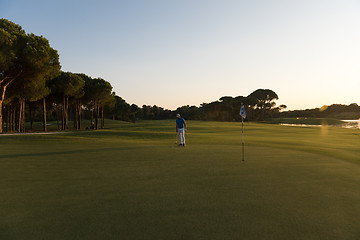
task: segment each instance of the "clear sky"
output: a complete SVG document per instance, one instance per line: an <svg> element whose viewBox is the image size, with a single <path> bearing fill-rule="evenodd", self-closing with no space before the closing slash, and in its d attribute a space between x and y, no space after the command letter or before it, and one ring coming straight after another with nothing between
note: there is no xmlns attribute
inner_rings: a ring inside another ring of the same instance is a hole
<svg viewBox="0 0 360 240"><path fill-rule="evenodd" d="M0 0L0 17L8 19L22 26L26 32L44 36L49 40L52 47L58 50L63 71L81 72L93 77L101 77L110 82L115 92L129 103L152 105L156 105L170 109L185 105L196 105L217 100L223 96L246 96L256 89L263 88L273 89L279 96L278 104L285 104L290 109L302 109L319 107L336 103L345 104L355 103L360 104L360 0L251 0L245 1L215 0L145 0L141 1L137 0L60 0Z"/></svg>

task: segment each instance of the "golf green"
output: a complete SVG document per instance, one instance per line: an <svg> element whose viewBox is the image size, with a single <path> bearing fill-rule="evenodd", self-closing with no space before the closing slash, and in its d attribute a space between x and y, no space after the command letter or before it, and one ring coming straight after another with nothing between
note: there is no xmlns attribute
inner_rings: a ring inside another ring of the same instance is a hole
<svg viewBox="0 0 360 240"><path fill-rule="evenodd" d="M187 147L179 147L175 145L174 121L145 121L134 124L112 121L107 121L106 129L93 131L82 131L48 135L0 136L0 239L207 239L360 239L360 131L355 129L343 129L334 127L306 128L250 123L245 123L245 162L241 161L241 123L228 123L188 121Z"/></svg>

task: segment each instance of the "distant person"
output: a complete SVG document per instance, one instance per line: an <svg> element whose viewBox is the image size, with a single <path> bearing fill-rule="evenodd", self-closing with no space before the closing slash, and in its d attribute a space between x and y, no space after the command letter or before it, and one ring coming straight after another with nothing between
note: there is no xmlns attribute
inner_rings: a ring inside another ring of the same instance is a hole
<svg viewBox="0 0 360 240"><path fill-rule="evenodd" d="M95 129L94 123L92 122L91 121L91 125L86 127L85 129L87 130L91 129Z"/></svg>
<svg viewBox="0 0 360 240"><path fill-rule="evenodd" d="M185 146L185 138L186 124L185 120L179 115L181 114L177 114L176 117L177 117L176 122L176 132L177 132L179 136L180 142L179 146Z"/></svg>

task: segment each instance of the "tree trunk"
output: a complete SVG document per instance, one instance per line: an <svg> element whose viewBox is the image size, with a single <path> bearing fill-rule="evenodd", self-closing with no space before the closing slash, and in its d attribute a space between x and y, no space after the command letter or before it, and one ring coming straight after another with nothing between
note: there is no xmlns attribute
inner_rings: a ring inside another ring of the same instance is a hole
<svg viewBox="0 0 360 240"><path fill-rule="evenodd" d="M30 101L29 104L29 113L30 117L29 115L30 119L30 130L33 130L33 118L32 109L32 105Z"/></svg>
<svg viewBox="0 0 360 240"><path fill-rule="evenodd" d="M11 106L10 104L8 108L8 112L7 127L7 132L11 131L10 130L11 122L11 117L12 111Z"/></svg>
<svg viewBox="0 0 360 240"><path fill-rule="evenodd" d="M23 114L22 123L23 127L22 125L22 131L25 132L25 121L26 113L25 108L26 106L25 105L26 101L25 103L25 98L23 98Z"/></svg>
<svg viewBox="0 0 360 240"><path fill-rule="evenodd" d="M105 127L104 126L104 109L102 106L101 111L101 116L102 114L101 118L102 118L101 124L101 128Z"/></svg>
<svg viewBox="0 0 360 240"><path fill-rule="evenodd" d="M59 110L59 106L57 104L56 107L56 113L57 125L57 129L60 130L59 121L59 112L58 114Z"/></svg>
<svg viewBox="0 0 360 240"><path fill-rule="evenodd" d="M7 109L6 107L7 111L6 124L6 132L9 132L10 116L10 105L8 105Z"/></svg>
<svg viewBox="0 0 360 240"><path fill-rule="evenodd" d="M68 130L69 129L68 124L68 117L69 109L68 96L66 96L66 111L65 118L66 116L65 121L65 129Z"/></svg>
<svg viewBox="0 0 360 240"><path fill-rule="evenodd" d="M19 118L18 125L18 130L19 134L21 132L22 120L22 102L20 97L19 100L19 116L18 120Z"/></svg>
<svg viewBox="0 0 360 240"><path fill-rule="evenodd" d="M100 107L98 103L97 105L97 115L98 121L97 121L99 124L99 118L101 118L100 113ZM99 128L98 125L97 128ZM101 124L101 123L100 122L100 124ZM101 129L101 126L100 127Z"/></svg>
<svg viewBox="0 0 360 240"><path fill-rule="evenodd" d="M101 113L100 120L101 118L100 124L100 128L103 128L103 117ZM101 109L102 110L102 106ZM100 112L102 113L102 111Z"/></svg>
<svg viewBox="0 0 360 240"><path fill-rule="evenodd" d="M44 96L43 101L43 131L46 132L47 132L47 128L46 123L47 125L46 112L47 112L46 109L46 99Z"/></svg>
<svg viewBox="0 0 360 240"><path fill-rule="evenodd" d="M61 111L61 130L63 130L63 107L61 104L59 111L60 113Z"/></svg>
<svg viewBox="0 0 360 240"><path fill-rule="evenodd" d="M81 102L79 99L78 106L78 112L77 110L78 114L78 128L80 131L81 127Z"/></svg>
<svg viewBox="0 0 360 240"><path fill-rule="evenodd" d="M63 102L63 110L62 108L63 113L63 117L62 130L66 130L66 99L64 95Z"/></svg>
<svg viewBox="0 0 360 240"><path fill-rule="evenodd" d="M65 121L66 109L65 111L66 107L66 101L65 96L63 96L62 111L62 130L65 130Z"/></svg>
<svg viewBox="0 0 360 240"><path fill-rule="evenodd" d="M3 118L2 110L3 106L3 103L5 96L6 89L7 85L1 85L2 82L0 82L0 133L3 133L3 124L2 126ZM4 81L3 79L2 81Z"/></svg>
<svg viewBox="0 0 360 240"><path fill-rule="evenodd" d="M22 112L23 110L22 117L22 123L21 121L22 126L21 128L22 132L25 132L25 98L22 98Z"/></svg>
<svg viewBox="0 0 360 240"><path fill-rule="evenodd" d="M8 108L9 113L7 114L9 114L8 119L8 123L7 132L10 132L11 130L11 125L12 121L11 123L12 119L12 107L13 106L9 105L9 110Z"/></svg>
<svg viewBox="0 0 360 240"><path fill-rule="evenodd" d="M3 133L3 118L2 114L3 110L3 101L1 101L0 106L0 130L1 132L0 133Z"/></svg>
<svg viewBox="0 0 360 240"><path fill-rule="evenodd" d="M2 124L3 119L2 112L3 100L0 100L0 124L1 122ZM3 129L2 125L1 123L0 125L0 133L3 133Z"/></svg>
<svg viewBox="0 0 360 240"><path fill-rule="evenodd" d="M95 104L95 129L98 129L98 119L99 113L98 108L99 110L98 104Z"/></svg>
<svg viewBox="0 0 360 240"><path fill-rule="evenodd" d="M71 106L68 104L68 101L67 104L67 108L68 112L67 110L68 117L68 129L70 124L69 123L69 122L73 120L73 115L72 117L73 114Z"/></svg>
<svg viewBox="0 0 360 240"><path fill-rule="evenodd" d="M94 121L93 117L94 118L93 116L94 108L94 103L92 103L91 117L91 125Z"/></svg>
<svg viewBox="0 0 360 240"><path fill-rule="evenodd" d="M77 119L78 115L77 112L78 108L77 106L77 102L75 102L73 108L73 126L76 130L78 129L77 124L78 123Z"/></svg>
<svg viewBox="0 0 360 240"><path fill-rule="evenodd" d="M12 115L12 131L15 131L16 127L16 108L17 107L13 106L12 111L13 112Z"/></svg>
<svg viewBox="0 0 360 240"><path fill-rule="evenodd" d="M0 92L0 124L1 122L0 127L0 133L3 133L3 125L2 127L3 118L2 111L3 103L5 95L6 87L2 86L1 85Z"/></svg>
<svg viewBox="0 0 360 240"><path fill-rule="evenodd" d="M3 121L0 122L0 123L2 126L3 131L4 131L6 122L6 118L4 118ZM0 110L3 111L3 110L4 109Z"/></svg>
<svg viewBox="0 0 360 240"><path fill-rule="evenodd" d="M25 98L23 98L23 120L22 118L23 122L22 120L23 127L22 125L23 132L25 132L25 119L26 115L24 114L26 114L25 109Z"/></svg>
<svg viewBox="0 0 360 240"><path fill-rule="evenodd" d="M25 98L21 97L19 99L19 116L18 127L18 131L19 133L24 132L25 132Z"/></svg>
<svg viewBox="0 0 360 240"><path fill-rule="evenodd" d="M8 132L12 131L12 121L13 109L12 111L13 106L11 104L9 107L9 121Z"/></svg>
<svg viewBox="0 0 360 240"><path fill-rule="evenodd" d="M4 113L3 116L3 121L1 122L2 126L4 132L6 132L7 126L6 128L7 120L7 115L8 117L7 112L7 108L4 104L2 107L3 108L2 111Z"/></svg>

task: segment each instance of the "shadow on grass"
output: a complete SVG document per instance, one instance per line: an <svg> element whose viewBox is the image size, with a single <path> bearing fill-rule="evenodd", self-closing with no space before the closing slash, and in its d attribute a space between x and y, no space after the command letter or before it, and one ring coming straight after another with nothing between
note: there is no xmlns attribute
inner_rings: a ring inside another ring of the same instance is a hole
<svg viewBox="0 0 360 240"><path fill-rule="evenodd" d="M79 132L73 132L66 135L65 137L76 137L97 138L110 138L108 137L116 138L120 138L124 137L129 138L136 140L159 140L166 139L173 136L176 132L162 132L140 131L117 131L102 130L98 131L93 131L85 132L87 131Z"/></svg>
<svg viewBox="0 0 360 240"><path fill-rule="evenodd" d="M142 148L150 148L151 146L124 146L122 147L105 148L93 149L81 149L66 151L43 152L36 153L32 153L14 154L0 155L0 159L10 158L27 157L33 157L48 156L63 155L74 154L95 153L113 151L117 151L122 150L120 151L126 150L130 150Z"/></svg>

